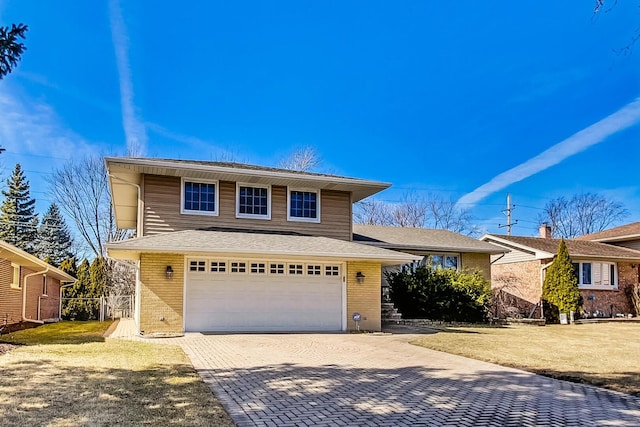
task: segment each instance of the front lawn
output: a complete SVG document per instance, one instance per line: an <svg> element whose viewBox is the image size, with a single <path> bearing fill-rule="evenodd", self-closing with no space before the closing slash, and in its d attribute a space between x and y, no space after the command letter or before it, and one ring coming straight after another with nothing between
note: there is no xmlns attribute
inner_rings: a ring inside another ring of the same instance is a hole
<svg viewBox="0 0 640 427"><path fill-rule="evenodd" d="M46 425L50 426L85 425L209 425L234 426L233 422L194 370L180 347L172 345L144 343L101 338L110 322L62 322L0 336L0 341L23 344L0 356L0 396L0 418L5 425Z"/></svg>
<svg viewBox="0 0 640 427"><path fill-rule="evenodd" d="M477 327L448 328L437 333L423 336L411 343L432 349L517 368L560 379L591 384L640 396L640 323L602 323L579 325L548 325L544 327L528 326L511 326L503 328Z"/></svg>

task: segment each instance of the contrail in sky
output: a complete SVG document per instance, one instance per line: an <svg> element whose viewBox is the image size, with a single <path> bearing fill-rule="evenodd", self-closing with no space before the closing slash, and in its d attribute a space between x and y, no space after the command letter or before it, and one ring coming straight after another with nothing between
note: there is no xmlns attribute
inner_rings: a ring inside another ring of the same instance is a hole
<svg viewBox="0 0 640 427"><path fill-rule="evenodd" d="M131 75L131 71L128 58L128 37L120 5L118 0L111 0L109 4L112 38L115 52L119 78L123 127L125 134L127 145L128 155L135 156L144 156L146 153L147 137L145 125L136 117L134 102L134 96Z"/></svg>
<svg viewBox="0 0 640 427"><path fill-rule="evenodd" d="M458 205L473 205L493 193L503 189L512 184L518 182L561 162L565 159L603 141L608 137L618 132L633 126L640 121L640 97L636 99L614 113L567 138L525 162L496 176L488 182L461 197L457 202Z"/></svg>

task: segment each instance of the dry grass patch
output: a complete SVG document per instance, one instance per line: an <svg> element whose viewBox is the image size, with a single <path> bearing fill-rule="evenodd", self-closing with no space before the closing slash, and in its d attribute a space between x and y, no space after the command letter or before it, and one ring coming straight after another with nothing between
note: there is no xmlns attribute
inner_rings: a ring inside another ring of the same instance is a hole
<svg viewBox="0 0 640 427"><path fill-rule="evenodd" d="M472 327L449 328L434 334L423 336L411 343L424 347L517 368L560 379L591 384L640 396L640 366L639 362L640 350L640 324L630 324L608 323L604 324L567 325L548 325L544 327L524 326L512 326L504 328Z"/></svg>
<svg viewBox="0 0 640 427"><path fill-rule="evenodd" d="M180 348L172 345L143 343L108 339L97 342L107 325L103 325L87 337L89 342L68 344L24 345L0 356L0 396L0 418L5 425L46 425L51 426L106 425L210 425L233 426L233 422L194 370ZM95 325L86 325L90 330Z"/></svg>

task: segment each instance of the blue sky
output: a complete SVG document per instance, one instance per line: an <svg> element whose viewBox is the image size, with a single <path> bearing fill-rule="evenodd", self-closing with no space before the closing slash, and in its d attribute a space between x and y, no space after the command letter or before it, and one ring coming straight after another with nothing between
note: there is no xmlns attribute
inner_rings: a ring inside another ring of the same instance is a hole
<svg viewBox="0 0 640 427"><path fill-rule="evenodd" d="M0 25L22 22L28 25L27 50L16 71L0 82L0 144L8 150L0 156L3 180L18 161L25 167L39 211L44 212L50 203L46 180L55 165L88 153L124 154L131 143L152 157L238 161L272 166L298 146L314 146L322 158L324 172L390 182L394 187L376 196L382 201L397 202L406 194L435 194L471 208L477 224L487 232L502 232L507 192L516 206L514 234L535 235L537 217L547 200L584 191L596 192L623 203L631 213L628 221L640 221L640 185L636 168L640 157L640 43L624 51L640 28L640 2L622 2L595 16L591 2L475 1L438 2L400 1L182 2L150 1L129 2L64 0L55 1L0 0Z"/></svg>

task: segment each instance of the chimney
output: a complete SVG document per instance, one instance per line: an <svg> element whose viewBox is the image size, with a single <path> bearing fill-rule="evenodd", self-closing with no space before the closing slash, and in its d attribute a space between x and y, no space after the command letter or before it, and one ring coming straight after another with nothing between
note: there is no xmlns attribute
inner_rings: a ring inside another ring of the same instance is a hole
<svg viewBox="0 0 640 427"><path fill-rule="evenodd" d="M552 231L551 226L546 223L544 223L540 225L539 230L539 237L549 239L547 238L552 238Z"/></svg>

